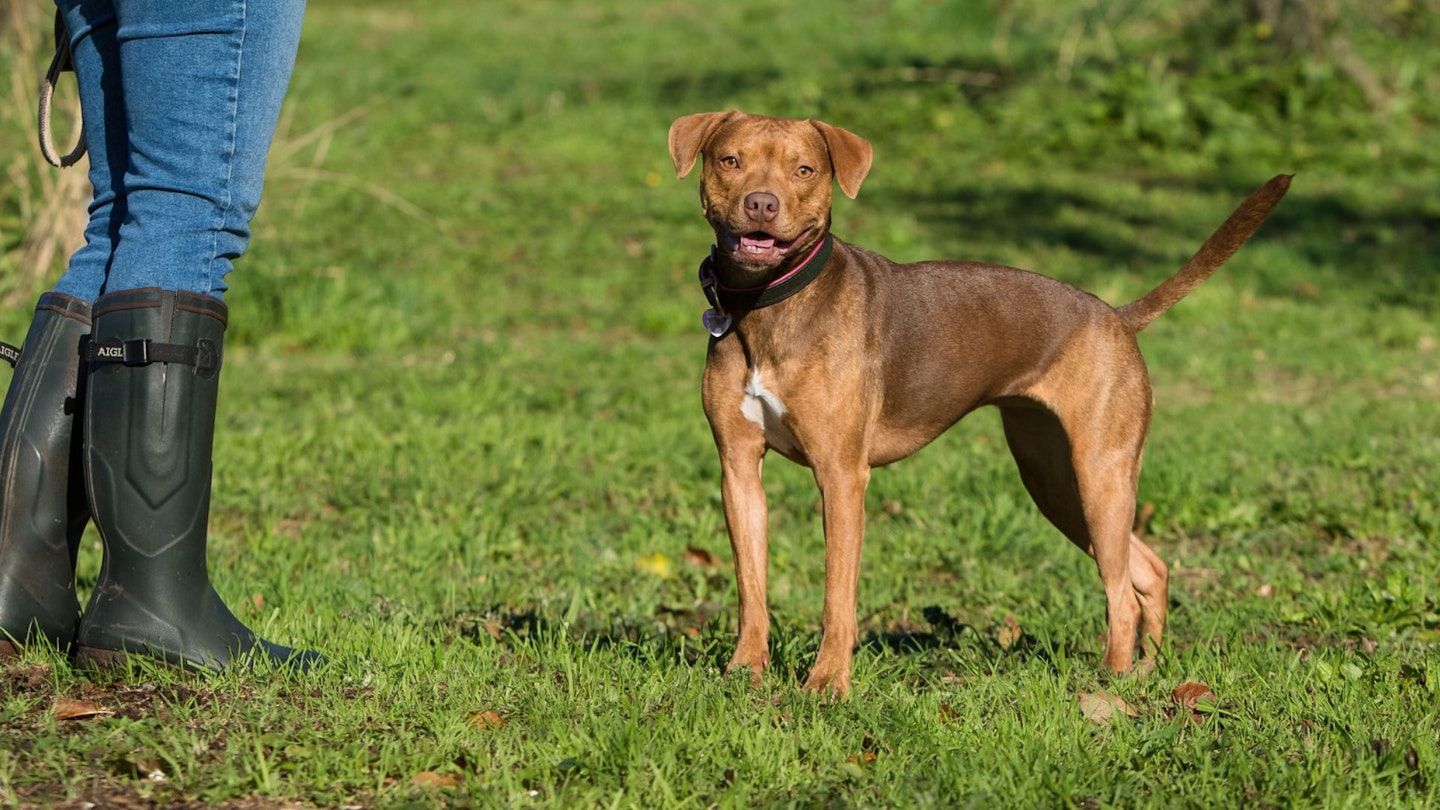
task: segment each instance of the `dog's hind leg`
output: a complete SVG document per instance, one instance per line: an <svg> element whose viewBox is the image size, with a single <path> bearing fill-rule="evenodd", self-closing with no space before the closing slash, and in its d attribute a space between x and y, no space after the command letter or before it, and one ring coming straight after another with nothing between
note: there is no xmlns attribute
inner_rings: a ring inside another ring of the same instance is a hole
<svg viewBox="0 0 1440 810"><path fill-rule="evenodd" d="M1141 613L1140 635L1142 662L1147 666L1154 660L1152 655L1158 652L1167 618L1168 582L1168 567L1156 552L1149 548L1139 537L1132 533L1130 537L1130 563L1131 579L1140 603Z"/></svg>
<svg viewBox="0 0 1440 810"><path fill-rule="evenodd" d="M1026 487L1044 516L1077 546L1095 559L1106 594L1108 635L1104 664L1115 672L1131 668L1138 631L1144 633L1149 644L1159 645L1165 619L1166 573L1162 560L1132 534L1140 447L1075 447L1056 414L1037 406L1011 405L1001 407L1006 437Z"/></svg>

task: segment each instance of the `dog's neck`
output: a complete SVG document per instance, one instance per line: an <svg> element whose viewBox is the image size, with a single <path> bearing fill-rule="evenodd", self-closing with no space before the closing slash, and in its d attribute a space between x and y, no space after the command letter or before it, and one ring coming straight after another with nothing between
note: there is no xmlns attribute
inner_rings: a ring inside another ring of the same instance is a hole
<svg viewBox="0 0 1440 810"><path fill-rule="evenodd" d="M782 266L770 278L757 283L740 281L734 273L728 273L713 248L711 254L700 266L700 282L710 303L722 312L758 309L775 304L799 292L816 279L828 262L835 246L833 237L827 232L815 246L797 263L787 269Z"/></svg>

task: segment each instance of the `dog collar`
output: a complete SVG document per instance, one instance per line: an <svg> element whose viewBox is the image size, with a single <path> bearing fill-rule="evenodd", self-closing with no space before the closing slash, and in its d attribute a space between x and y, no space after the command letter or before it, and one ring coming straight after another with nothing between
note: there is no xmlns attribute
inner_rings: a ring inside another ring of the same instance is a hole
<svg viewBox="0 0 1440 810"><path fill-rule="evenodd" d="M699 280L703 291L712 308L705 312L702 319L708 331L717 338L724 335L729 330L732 320L728 312L735 309L750 310L771 306L794 295L816 279L828 262L833 251L833 238L828 232L807 257L797 266L780 277L764 285L746 288L729 287L720 282L714 268L717 248L712 246L711 253L699 266Z"/></svg>

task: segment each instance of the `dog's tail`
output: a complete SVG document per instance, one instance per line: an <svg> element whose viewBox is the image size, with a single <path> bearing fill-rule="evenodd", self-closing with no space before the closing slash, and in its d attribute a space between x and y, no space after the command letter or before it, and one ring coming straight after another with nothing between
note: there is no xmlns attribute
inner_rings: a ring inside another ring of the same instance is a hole
<svg viewBox="0 0 1440 810"><path fill-rule="evenodd" d="M1263 222L1287 192L1292 175L1278 175L1250 195L1230 216L1179 271L1140 299L1118 308L1119 314L1133 332L1138 332L1198 286L1234 255Z"/></svg>

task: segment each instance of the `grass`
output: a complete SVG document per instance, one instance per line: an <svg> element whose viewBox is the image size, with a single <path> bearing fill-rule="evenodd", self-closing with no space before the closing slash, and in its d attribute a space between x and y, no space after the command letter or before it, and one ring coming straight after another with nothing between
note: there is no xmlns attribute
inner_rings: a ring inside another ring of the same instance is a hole
<svg viewBox="0 0 1440 810"><path fill-rule="evenodd" d="M852 2L827 7L644 2L453 4L313 2L252 248L234 274L211 525L212 575L233 609L268 637L324 650L334 663L311 677L256 671L204 678L157 668L93 677L40 648L0 671L0 802L35 806L604 807L1430 807L1440 801L1440 508L1437 233L1435 4L1417 0L1343 12L1322 3L1283 4L1273 19L1245 4ZM1172 567L1171 627L1156 673L1112 679L1099 668L1104 607L1094 568L1036 514L1018 481L993 414L978 413L922 453L873 477L853 697L831 705L796 690L817 650L823 558L811 476L780 460L768 465L774 667L759 689L718 671L735 642L735 595L718 495L718 465L697 397L704 347L694 269L710 242L690 181L674 182L663 134L675 116L730 107L828 120L870 138L878 160L858 199L837 201L836 231L901 261L941 255L1000 261L1054 274L1121 304L1173 272L1243 195L1276 172L1298 172L1294 189L1251 246L1142 336L1158 397L1141 495L1147 535ZM7 258L24 211L10 185L0 198ZM93 533L81 555L81 590L93 586L101 555ZM1171 696L1184 683L1204 683L1213 694L1191 708ZM0 312L3 335L22 335L29 309Z"/></svg>
<svg viewBox="0 0 1440 810"><path fill-rule="evenodd" d="M83 171L51 172L35 146L39 81L49 63L50 53L41 53L52 46L51 19L42 7L13 0L0 3L0 79L7 86L6 100L0 104L0 135L7 146L0 157L0 278L0 307L27 306L30 291L43 283L47 274L63 265L66 257L83 242L89 184ZM59 84L72 92L60 92L52 105L54 140L61 155L72 147L79 105L71 84L62 79Z"/></svg>

